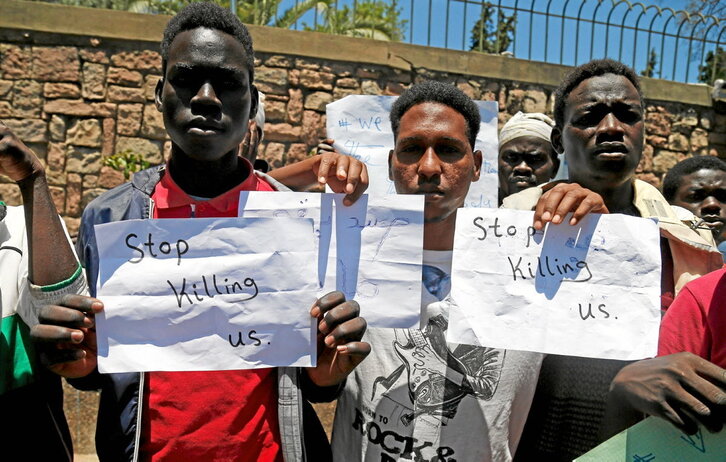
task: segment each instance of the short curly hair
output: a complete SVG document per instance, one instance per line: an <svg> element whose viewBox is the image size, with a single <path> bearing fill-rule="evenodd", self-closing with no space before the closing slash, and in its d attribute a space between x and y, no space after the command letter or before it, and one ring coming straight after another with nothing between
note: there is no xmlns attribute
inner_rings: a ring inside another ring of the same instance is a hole
<svg viewBox="0 0 726 462"><path fill-rule="evenodd" d="M480 113L475 103L458 88L453 85L435 81L425 81L411 87L402 93L393 104L389 116L394 136L397 139L401 119L406 112L414 106L426 102L439 103L450 107L460 113L467 122L467 131L466 135L473 150L480 125Z"/></svg>
<svg viewBox="0 0 726 462"><path fill-rule="evenodd" d="M638 77L634 70L621 62L610 59L596 59L579 66L566 75L554 93L555 98L554 109L555 125L561 129L564 125L566 100L572 90L582 82L590 78L606 74L612 74L624 76L632 83L640 96L641 106L643 105L643 100L642 93Z"/></svg>
<svg viewBox="0 0 726 462"><path fill-rule="evenodd" d="M700 170L714 170L726 172L726 162L718 157L710 156L694 156L681 161L672 167L667 173L663 181L663 195L668 202L672 202L675 198L678 189L681 185L681 181L682 177L696 172Z"/></svg>
<svg viewBox="0 0 726 462"><path fill-rule="evenodd" d="M196 2L188 5L181 10L167 23L160 46L162 61L162 72L165 73L169 50L173 41L179 33L198 28L204 28L215 29L233 36L243 46L246 57L246 64L249 70L249 81L253 83L254 71L254 53L252 39L246 26L231 11L211 2Z"/></svg>

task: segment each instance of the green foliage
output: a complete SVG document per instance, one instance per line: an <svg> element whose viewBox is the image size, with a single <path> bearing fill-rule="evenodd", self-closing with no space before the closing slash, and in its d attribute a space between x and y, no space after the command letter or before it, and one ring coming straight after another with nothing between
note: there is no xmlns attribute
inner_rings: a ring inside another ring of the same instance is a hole
<svg viewBox="0 0 726 462"><path fill-rule="evenodd" d="M388 2L380 0L367 0L358 2L355 9L345 4L342 8L336 8L333 0L317 1L316 9L322 14L322 21L315 25L304 24L305 29L315 31L357 37L364 37L392 41L399 41L403 39L403 30L407 21L400 19L400 13L395 2Z"/></svg>
<svg viewBox="0 0 726 462"><path fill-rule="evenodd" d="M509 16L505 15L501 7L498 11L496 24L494 21L494 4L486 3L482 5L480 17L474 25L471 32L471 44L470 51L475 51L495 54L499 54L507 50L512 41L513 36L516 26L516 14Z"/></svg>
<svg viewBox="0 0 726 462"><path fill-rule="evenodd" d="M712 85L718 79L726 79L726 51L719 46L715 54L714 51L709 51L706 56L705 61L703 66L699 66L699 70L698 81ZM714 72L714 66L716 67Z"/></svg>
<svg viewBox="0 0 726 462"><path fill-rule="evenodd" d="M650 77L651 79L654 75L655 69L657 65L657 55L655 49L651 49L645 69L641 71L641 75L645 77Z"/></svg>
<svg viewBox="0 0 726 462"><path fill-rule="evenodd" d="M104 165L112 168L123 173L126 180L130 178L131 173L134 173L149 168L151 164L144 159L142 155L137 154L130 150L124 150L108 157L104 161Z"/></svg>

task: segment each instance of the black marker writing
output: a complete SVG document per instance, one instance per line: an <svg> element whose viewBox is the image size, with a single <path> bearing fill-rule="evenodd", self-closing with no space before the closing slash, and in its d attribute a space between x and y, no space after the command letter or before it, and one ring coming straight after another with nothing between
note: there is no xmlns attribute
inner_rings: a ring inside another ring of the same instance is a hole
<svg viewBox="0 0 726 462"><path fill-rule="evenodd" d="M258 295L258 288L253 278L245 278L242 283L225 278L218 283L217 275L207 276L202 274L200 282L188 284L186 278L182 278L179 288L169 280L166 280L173 292L177 302L178 307L181 308L185 300L190 305L197 303L192 300L192 294L197 302L204 302L204 295L208 298L213 298L217 295L224 295L239 294L244 297L232 302L242 302L250 300L254 298ZM249 289L253 287L253 293L245 288Z"/></svg>

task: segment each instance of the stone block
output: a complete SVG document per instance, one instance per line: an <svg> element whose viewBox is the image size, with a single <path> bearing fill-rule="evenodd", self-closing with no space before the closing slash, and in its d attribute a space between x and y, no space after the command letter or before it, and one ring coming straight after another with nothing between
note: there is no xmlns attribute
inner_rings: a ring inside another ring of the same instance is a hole
<svg viewBox="0 0 726 462"><path fill-rule="evenodd" d="M39 82L31 80L17 80L13 86L12 95L12 103L15 117L22 118L37 118L41 116L42 101L42 86Z"/></svg>
<svg viewBox="0 0 726 462"><path fill-rule="evenodd" d="M676 114L675 118L675 122L692 128L697 126L699 121L698 114L695 109L691 107L684 110Z"/></svg>
<svg viewBox="0 0 726 462"><path fill-rule="evenodd" d="M157 75L148 75L145 77L144 88L144 92L146 99L150 101L154 101L155 97L155 89L157 84L161 77Z"/></svg>
<svg viewBox="0 0 726 462"><path fill-rule="evenodd" d="M14 133L18 138L27 143L40 143L48 141L48 131L45 121L38 119L5 119L3 121Z"/></svg>
<svg viewBox="0 0 726 462"><path fill-rule="evenodd" d="M127 102L142 103L146 100L143 88L135 88L110 85L108 88L108 100L112 102Z"/></svg>
<svg viewBox="0 0 726 462"><path fill-rule="evenodd" d="M14 82L11 80L0 80L0 99L8 99L11 95L10 90L11 92Z"/></svg>
<svg viewBox="0 0 726 462"><path fill-rule="evenodd" d="M376 81L370 80L363 80L361 83L361 88L360 93L366 95L381 95L382 91L380 87Z"/></svg>
<svg viewBox="0 0 726 462"><path fill-rule="evenodd" d="M143 138L119 136L116 143L116 152L130 151L143 157L147 161L153 165L157 165L162 163L162 143L159 141L153 141Z"/></svg>
<svg viewBox="0 0 726 462"><path fill-rule="evenodd" d="M265 102L265 109L264 107L266 121L285 121L287 113L285 103L282 101L278 101L270 100Z"/></svg>
<svg viewBox="0 0 726 462"><path fill-rule="evenodd" d="M99 176L97 175L92 175L88 174L83 176L82 184L84 191L89 188L95 188L97 185L98 180Z"/></svg>
<svg viewBox="0 0 726 462"><path fill-rule="evenodd" d="M120 104L118 107L118 113L116 129L119 135L134 136L138 135L141 126L143 106L142 104Z"/></svg>
<svg viewBox="0 0 726 462"><path fill-rule="evenodd" d="M646 133L649 134L667 137L671 134L671 120L669 115L664 113L659 113L649 112L646 114L645 121Z"/></svg>
<svg viewBox="0 0 726 462"><path fill-rule="evenodd" d="M116 113L116 104L102 102L94 103L86 103L81 100L58 99L46 102L43 108L44 112L50 114L61 114L73 116L92 117L115 117Z"/></svg>
<svg viewBox="0 0 726 462"><path fill-rule="evenodd" d="M653 158L653 172L657 174L664 174L678 162L686 157L684 154L676 152L665 150L657 150Z"/></svg>
<svg viewBox="0 0 726 462"><path fill-rule="evenodd" d="M285 151L285 145L281 143L271 142L267 144L263 154L260 157L269 163L271 167L276 168L280 168L283 164L283 159ZM260 150L261 154L264 151Z"/></svg>
<svg viewBox="0 0 726 462"><path fill-rule="evenodd" d="M321 90L332 90L333 86L334 74L323 72L319 72L308 69L304 69L300 71L299 81L299 85L310 89Z"/></svg>
<svg viewBox="0 0 726 462"><path fill-rule="evenodd" d="M373 68L367 67L359 67L355 72L355 76L359 78L366 79L377 79L381 78L382 74L380 71Z"/></svg>
<svg viewBox="0 0 726 462"><path fill-rule="evenodd" d="M80 223L80 218L64 216L62 217L69 235L75 242L78 238ZM79 438L75 437L73 438L74 444L74 450L76 450L76 457L80 454L83 447L79 445ZM87 435L85 435L85 439L93 440L89 435L95 435L95 418L90 421L94 424L92 429L89 430ZM89 394L98 392L81 392L80 390L76 390L77 393ZM95 453L95 447L91 441L91 449L90 451ZM94 406L89 409L97 409L98 405ZM67 385L63 380L64 386L71 386Z"/></svg>
<svg viewBox="0 0 726 462"><path fill-rule="evenodd" d="M660 188L661 184L661 180L660 177L653 173L645 173L641 174L637 174L636 177L641 180L651 184L652 185L657 188Z"/></svg>
<svg viewBox="0 0 726 462"><path fill-rule="evenodd" d="M287 123L279 123L277 124L265 124L264 130L265 134L265 139L269 141L300 141L301 127L299 126L293 126Z"/></svg>
<svg viewBox="0 0 726 462"><path fill-rule="evenodd" d="M98 187L110 189L119 185L125 182L126 180L123 173L112 168L108 166L102 166L100 173L97 183Z"/></svg>
<svg viewBox="0 0 726 462"><path fill-rule="evenodd" d="M66 192L66 205L65 214L74 217L80 217L82 212L81 203L82 195L82 179L81 175L74 173L68 173L67 177Z"/></svg>
<svg viewBox="0 0 726 462"><path fill-rule="evenodd" d="M98 174L102 166L102 158L101 154L97 149L77 146L68 146L66 156L66 171L81 174Z"/></svg>
<svg viewBox="0 0 726 462"><path fill-rule="evenodd" d="M109 59L105 51L102 50L85 48L79 50L79 56L83 61L104 64L109 64Z"/></svg>
<svg viewBox="0 0 726 462"><path fill-rule="evenodd" d="M456 85L461 91L472 99L478 99L479 95L479 93L472 85L467 82L458 82Z"/></svg>
<svg viewBox="0 0 726 462"><path fill-rule="evenodd" d="M80 81L80 62L77 48L73 47L57 47L33 47L32 66L32 74L34 79L45 81L55 81L76 82Z"/></svg>
<svg viewBox="0 0 726 462"><path fill-rule="evenodd" d="M50 186L48 187L50 194L51 198L53 201L56 208L57 213L61 214L65 209L65 199L66 193L64 188L56 186Z"/></svg>
<svg viewBox="0 0 726 462"><path fill-rule="evenodd" d="M140 72L120 67L111 67L108 69L107 80L108 83L118 85L130 87L140 87L144 81L143 75Z"/></svg>
<svg viewBox="0 0 726 462"><path fill-rule="evenodd" d="M92 63L84 63L83 66L82 91L83 97L87 99L98 100L103 100L106 95L106 66L102 64Z"/></svg>
<svg viewBox="0 0 726 462"><path fill-rule="evenodd" d="M102 152L102 156L106 157L112 155L114 151L116 130L116 123L115 119L111 118L103 118L103 133Z"/></svg>
<svg viewBox="0 0 726 462"><path fill-rule="evenodd" d="M100 147L102 143L102 131L100 121L96 119L82 119L76 121L68 130L66 134L66 143L77 146L94 147Z"/></svg>
<svg viewBox="0 0 726 462"><path fill-rule="evenodd" d="M0 101L0 119L5 119L9 118L14 117L14 110L11 103L8 101Z"/></svg>
<svg viewBox="0 0 726 462"><path fill-rule="evenodd" d="M78 85L74 83L57 83L45 83L43 87L43 95L47 98L53 99L60 98L80 98L82 94Z"/></svg>
<svg viewBox="0 0 726 462"><path fill-rule="evenodd" d="M65 167L66 147L64 143L58 143L52 142L48 144L48 149L46 159L46 163L49 170L63 171Z"/></svg>
<svg viewBox="0 0 726 462"><path fill-rule="evenodd" d="M317 111L321 112L325 112L327 104L331 103L333 99L331 93L321 92L313 92L306 97L304 104L304 109L308 109Z"/></svg>
<svg viewBox="0 0 726 462"><path fill-rule="evenodd" d="M708 147L708 132L701 128L695 128L691 134L690 139L690 145L692 152L697 152L704 148Z"/></svg>
<svg viewBox="0 0 726 462"><path fill-rule="evenodd" d="M65 171L63 171L48 169L46 172L46 179L49 185L60 186L66 187L66 182L67 176Z"/></svg>
<svg viewBox="0 0 726 462"><path fill-rule="evenodd" d="M687 151L690 149L689 142L688 138L684 135L680 133L672 133L668 138L668 149L674 151Z"/></svg>
<svg viewBox="0 0 726 462"><path fill-rule="evenodd" d="M163 114L158 110L154 104L145 104L143 111L143 122L141 128L141 134L146 137L159 140L165 140L167 137L167 133L164 125Z"/></svg>
<svg viewBox="0 0 726 462"><path fill-rule="evenodd" d="M297 124L301 122L302 119L303 103L302 91L299 89L289 89L289 100L287 106L287 118L288 122Z"/></svg>
<svg viewBox="0 0 726 462"><path fill-rule="evenodd" d="M0 200L4 201L7 205L16 206L22 204L22 196L18 187L15 183L4 183L0 185Z"/></svg>
<svg viewBox="0 0 726 462"><path fill-rule="evenodd" d="M326 133L325 122L325 116L314 111L306 110L303 114L301 138L304 143L311 147L317 145L320 139L325 137Z"/></svg>
<svg viewBox="0 0 726 462"><path fill-rule="evenodd" d="M271 68L263 66L255 69L255 83L261 91L265 93L278 94L287 94L288 78L288 73L287 69Z"/></svg>
<svg viewBox="0 0 726 462"><path fill-rule="evenodd" d="M278 55L274 55L265 60L265 66L271 67L275 67L290 68L292 65L291 58L287 56Z"/></svg>
<svg viewBox="0 0 726 462"><path fill-rule="evenodd" d="M543 91L537 89L525 90L525 97L523 101L523 108L524 112L529 113L536 112L543 113L547 113L547 105L548 99L546 93Z"/></svg>
<svg viewBox="0 0 726 462"><path fill-rule="evenodd" d="M712 132L710 133L709 134L709 143L714 144L726 144L726 133L720 133Z"/></svg>
<svg viewBox="0 0 726 462"><path fill-rule="evenodd" d="M290 86L294 87L298 87L299 85L299 80L300 70L294 68L289 70L288 77L288 81Z"/></svg>
<svg viewBox="0 0 726 462"><path fill-rule="evenodd" d="M299 69L318 70L320 69L320 64L317 62L305 60L306 59L297 58L295 61L295 67Z"/></svg>
<svg viewBox="0 0 726 462"><path fill-rule="evenodd" d="M646 136L646 143L656 148L667 148L668 142L668 138L662 136L652 135L650 136Z"/></svg>
<svg viewBox="0 0 726 462"><path fill-rule="evenodd" d="M353 78L339 78L335 83L336 87L347 88L351 88L355 89L359 88L359 84L357 79Z"/></svg>
<svg viewBox="0 0 726 462"><path fill-rule="evenodd" d="M396 82L392 82L388 81L383 93L385 95L397 96L404 92L406 88L402 83Z"/></svg>
<svg viewBox="0 0 726 462"><path fill-rule="evenodd" d="M639 163L636 169L636 173L648 172L652 171L653 167L653 159L654 149L651 145L645 144L643 148L643 152Z"/></svg>
<svg viewBox="0 0 726 462"><path fill-rule="evenodd" d="M162 60L160 55L158 52L149 50L143 50L141 51L124 51L111 56L111 62L114 66L145 71L152 71L160 74L162 69Z"/></svg>
<svg viewBox="0 0 726 462"><path fill-rule="evenodd" d="M171 156L172 146L172 141L168 140L164 142L162 150L164 162L168 162Z"/></svg>
<svg viewBox="0 0 726 462"><path fill-rule="evenodd" d="M66 122L63 117L54 114L52 115L48 126L49 128L50 139L53 141L63 141L65 138L66 126Z"/></svg>
<svg viewBox="0 0 726 462"><path fill-rule="evenodd" d="M285 157L285 165L289 165L303 160L309 156L309 152L306 144L302 143L294 143L290 145L290 146Z"/></svg>
<svg viewBox="0 0 726 462"><path fill-rule="evenodd" d="M0 46L0 71L4 79L22 79L31 77L32 61L32 53L30 47L21 47L13 45L8 45L4 44Z"/></svg>

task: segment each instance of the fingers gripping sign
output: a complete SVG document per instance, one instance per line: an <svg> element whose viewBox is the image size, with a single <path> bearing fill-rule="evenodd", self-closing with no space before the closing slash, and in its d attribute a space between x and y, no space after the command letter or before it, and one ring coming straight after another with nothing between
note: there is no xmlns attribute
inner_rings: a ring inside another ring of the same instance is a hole
<svg viewBox="0 0 726 462"><path fill-rule="evenodd" d="M319 183L324 184L328 184L333 191L337 193L347 193L343 203L346 205L350 205L356 201L363 193L367 189L369 182L367 168L365 164L359 160L349 156L337 152L333 146L334 140L327 139L318 145L318 156L319 160L314 166Z"/></svg>
<svg viewBox="0 0 726 462"><path fill-rule="evenodd" d="M609 213L608 209L600 195L575 183L552 182L543 187L543 193L536 205L533 225L536 230L542 230L547 222L561 224L568 213L574 213L568 224L575 226L588 213Z"/></svg>
<svg viewBox="0 0 726 462"><path fill-rule="evenodd" d="M78 295L65 295L57 305L46 305L41 308L39 315L39 323L32 328L30 334L40 352L41 361L52 371L67 378L76 378L88 375L96 368L97 360L97 348L95 326L95 314L99 313L103 308L102 302L94 298Z"/></svg>
<svg viewBox="0 0 726 462"><path fill-rule="evenodd" d="M306 369L312 382L321 387L337 385L362 361L367 357L371 350L370 344L361 340L367 326L365 319L359 316L360 308L357 302L351 300L346 302L344 294L337 291L328 294L317 300L310 312L312 316L318 319L318 356L317 367Z"/></svg>

